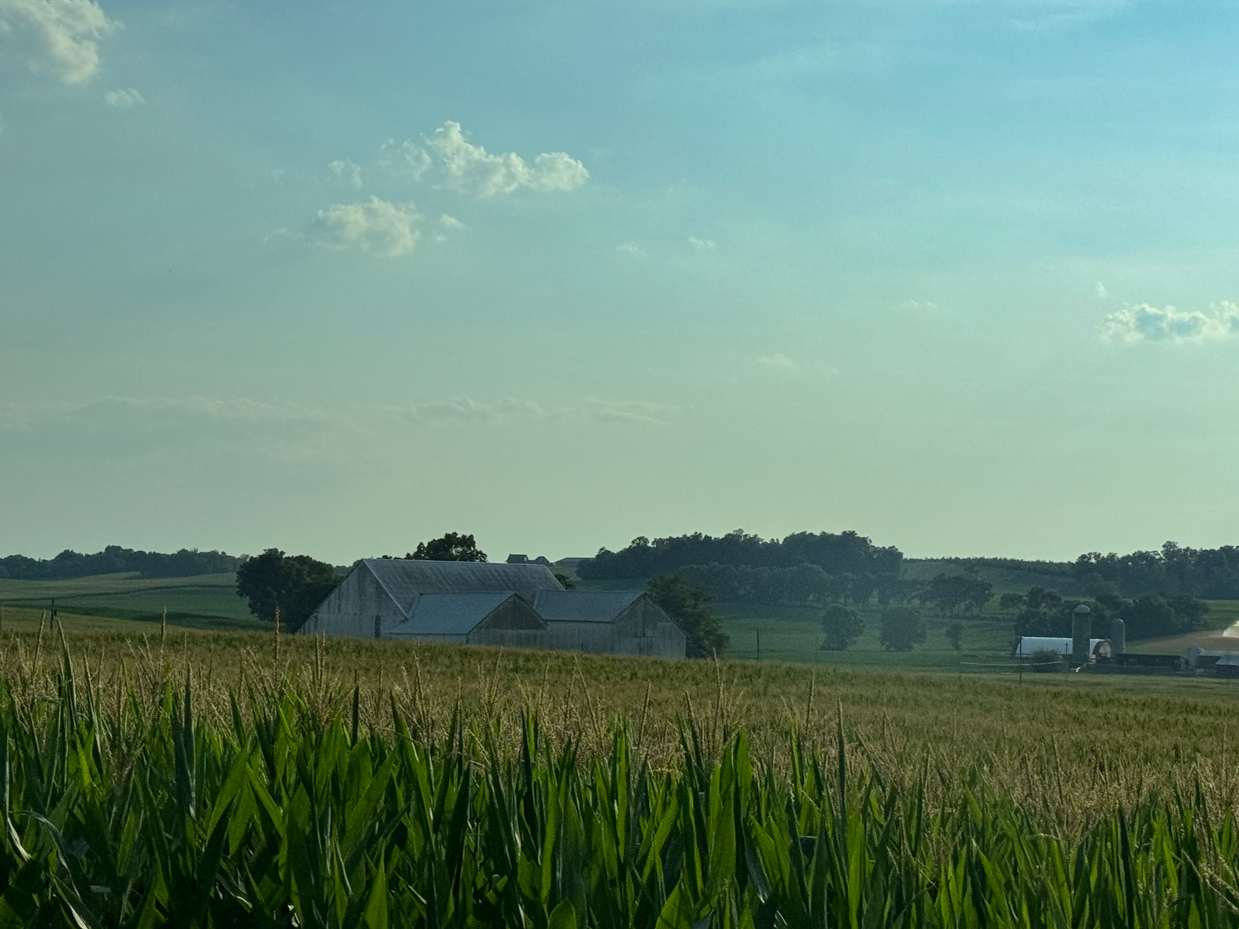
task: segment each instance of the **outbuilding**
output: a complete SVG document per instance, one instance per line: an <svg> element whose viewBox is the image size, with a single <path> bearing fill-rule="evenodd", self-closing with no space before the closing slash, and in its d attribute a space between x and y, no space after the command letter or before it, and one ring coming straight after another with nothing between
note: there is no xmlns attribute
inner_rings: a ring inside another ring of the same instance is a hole
<svg viewBox="0 0 1239 929"><path fill-rule="evenodd" d="M1073 639L1069 637L1025 636L1020 639L1015 651L1015 658L1028 658L1039 652L1051 652L1070 657L1073 650ZM1089 651L1091 658L1110 657L1111 651L1109 639L1093 638L1089 640Z"/></svg>
<svg viewBox="0 0 1239 929"><path fill-rule="evenodd" d="M644 591L567 591L548 566L529 561L504 564L424 561L413 559L370 559L360 561L299 629L302 634L416 640L526 648L541 648L671 658L685 658L687 640L683 631Z"/></svg>
<svg viewBox="0 0 1239 929"><path fill-rule="evenodd" d="M547 648L590 652L677 658L685 657L686 638L684 633L646 592L638 591L585 591L544 589L537 592L534 607L547 624Z"/></svg>

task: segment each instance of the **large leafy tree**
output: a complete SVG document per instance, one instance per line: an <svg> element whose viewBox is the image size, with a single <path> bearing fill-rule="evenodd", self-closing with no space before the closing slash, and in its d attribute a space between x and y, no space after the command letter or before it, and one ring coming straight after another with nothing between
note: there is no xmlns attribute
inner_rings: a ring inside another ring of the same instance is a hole
<svg viewBox="0 0 1239 929"><path fill-rule="evenodd" d="M304 555L289 556L279 549L273 548L247 560L237 569L236 586L238 595L246 599L252 613L262 619L273 623L278 607L282 627L294 632L342 580L331 565Z"/></svg>
<svg viewBox="0 0 1239 929"><path fill-rule="evenodd" d="M914 609L904 606L896 606L884 610L880 619L880 641L884 648L893 651L911 651L915 645L922 643L926 640L926 627L919 613Z"/></svg>
<svg viewBox="0 0 1239 929"><path fill-rule="evenodd" d="M843 650L849 648L862 633L864 628L863 620L859 613L842 605L835 604L826 608L822 618L822 624L824 633L823 650Z"/></svg>
<svg viewBox="0 0 1239 929"><path fill-rule="evenodd" d="M730 638L722 631L719 619L713 608L711 595L708 590L690 584L681 576L674 574L656 576L649 582L648 590L654 600L680 627L686 634L686 655L691 658L710 657L725 650Z"/></svg>
<svg viewBox="0 0 1239 929"><path fill-rule="evenodd" d="M441 537L427 542L419 543L414 552L406 554L405 558L421 560L444 561L485 562L488 560L486 553L478 549L473 535L450 532Z"/></svg>

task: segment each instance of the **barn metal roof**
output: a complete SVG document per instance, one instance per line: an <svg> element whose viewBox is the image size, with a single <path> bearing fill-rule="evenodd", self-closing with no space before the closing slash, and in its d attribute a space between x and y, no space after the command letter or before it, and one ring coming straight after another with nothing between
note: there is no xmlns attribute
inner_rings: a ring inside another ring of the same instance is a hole
<svg viewBox="0 0 1239 929"><path fill-rule="evenodd" d="M549 568L534 564L502 564L416 560L412 559L366 559L364 563L406 616L420 594L458 594L488 592L517 592L532 602L539 590L564 590Z"/></svg>
<svg viewBox="0 0 1239 929"><path fill-rule="evenodd" d="M612 622L625 610L643 595L644 591L580 591L543 589L537 592L534 602L535 609L546 621Z"/></svg>
<svg viewBox="0 0 1239 929"><path fill-rule="evenodd" d="M517 594L512 591L453 594L424 594L418 600L410 618L397 625L392 631L391 635L467 635L501 605Z"/></svg>

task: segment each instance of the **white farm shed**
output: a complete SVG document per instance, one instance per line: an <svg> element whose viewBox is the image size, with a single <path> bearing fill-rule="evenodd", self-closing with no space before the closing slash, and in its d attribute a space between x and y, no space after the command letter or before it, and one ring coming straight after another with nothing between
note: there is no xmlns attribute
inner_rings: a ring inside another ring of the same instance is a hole
<svg viewBox="0 0 1239 929"><path fill-rule="evenodd" d="M1065 656L1072 656L1073 638L1068 637L1025 636L1020 639L1015 652L1015 657L1030 657L1038 652L1053 652ZM1090 654L1093 658L1110 656L1110 639L1091 638L1089 648Z"/></svg>
<svg viewBox="0 0 1239 929"><path fill-rule="evenodd" d="M602 591L539 590L534 601L535 608L547 624L547 648L670 658L685 657L686 639L684 633L647 593L639 591Z"/></svg>
<svg viewBox="0 0 1239 929"><path fill-rule="evenodd" d="M439 629L449 607L444 603L428 604L423 616L426 634L418 634L417 609L422 598L437 595L461 596L487 594L519 595L529 606L540 589L563 590L553 573L545 566L426 561L407 559L369 559L358 562L342 583L325 599L298 631L305 634L375 638L385 638L397 635L403 638L440 638L444 635L459 636L459 631L445 632ZM528 626L514 607L492 617L488 611L483 629L473 633L476 644L507 644L499 633L513 623L511 631L528 632ZM486 604L479 599L459 602L451 626L453 630Z"/></svg>
<svg viewBox="0 0 1239 929"><path fill-rule="evenodd" d="M685 633L644 591L566 591L548 567L534 563L500 564L426 561L411 559L370 559L361 561L297 631L301 634L432 641L525 648L543 648L683 659L686 648Z"/></svg>

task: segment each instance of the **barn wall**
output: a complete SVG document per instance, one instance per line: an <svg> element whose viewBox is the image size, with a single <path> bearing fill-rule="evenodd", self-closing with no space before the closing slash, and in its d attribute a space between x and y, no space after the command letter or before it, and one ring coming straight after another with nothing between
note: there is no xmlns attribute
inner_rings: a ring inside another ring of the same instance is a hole
<svg viewBox="0 0 1239 929"><path fill-rule="evenodd" d="M384 634L405 618L398 607L366 567L362 565L353 570L312 615L299 631L304 634L323 634L328 636L375 637L375 616L380 616L380 628Z"/></svg>
<svg viewBox="0 0 1239 929"><path fill-rule="evenodd" d="M615 623L605 622L547 621L546 648L556 650L570 650L591 653L609 653L615 651Z"/></svg>
<svg viewBox="0 0 1239 929"><path fill-rule="evenodd" d="M616 629L615 652L619 654L669 658L685 658L685 635L660 607L647 597L642 597L618 617L615 624Z"/></svg>
<svg viewBox="0 0 1239 929"><path fill-rule="evenodd" d="M499 646L511 648L544 649L547 641L546 624L527 601L519 597L513 597L504 602L483 620L468 636L468 643L473 644Z"/></svg>

